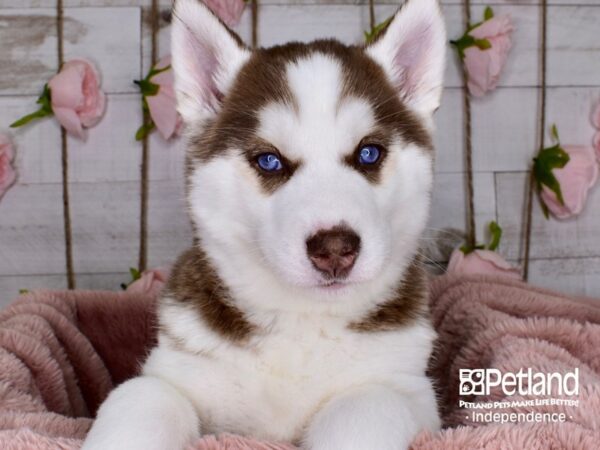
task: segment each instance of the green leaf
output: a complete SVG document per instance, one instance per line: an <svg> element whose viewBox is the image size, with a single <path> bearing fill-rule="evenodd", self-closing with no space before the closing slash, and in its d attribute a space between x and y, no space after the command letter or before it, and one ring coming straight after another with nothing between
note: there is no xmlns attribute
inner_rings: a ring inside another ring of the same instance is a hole
<svg viewBox="0 0 600 450"><path fill-rule="evenodd" d="M473 247L470 246L466 244L459 248L466 256L476 250L481 250L485 249L485 246L481 244L478 244Z"/></svg>
<svg viewBox="0 0 600 450"><path fill-rule="evenodd" d="M36 119L41 118L52 115L52 112L49 113L42 108L17 120L10 125L11 128L17 128L23 126Z"/></svg>
<svg viewBox="0 0 600 450"><path fill-rule="evenodd" d="M142 110L144 114L150 114L150 111L149 106L147 102L147 98L144 96L142 98Z"/></svg>
<svg viewBox="0 0 600 450"><path fill-rule="evenodd" d="M539 198L541 208L542 208L543 213L546 220L549 220L550 216L549 211L549 209L543 200L541 196Z"/></svg>
<svg viewBox="0 0 600 450"><path fill-rule="evenodd" d="M10 125L11 128L17 128L23 126L36 119L45 117L53 115L51 104L51 93L49 88L47 84L46 84L40 96L35 103L41 105L40 109L17 120Z"/></svg>
<svg viewBox="0 0 600 450"><path fill-rule="evenodd" d="M461 59L464 59L465 55L465 49L472 47L477 47L481 50L487 50L492 47L491 42L487 39L476 39L467 33L465 33L460 39L456 40L450 41L450 44L454 46L457 50Z"/></svg>
<svg viewBox="0 0 600 450"><path fill-rule="evenodd" d="M491 19L494 17L494 13L491 7L489 6L487 6L484 12L484 20L486 21Z"/></svg>
<svg viewBox="0 0 600 450"><path fill-rule="evenodd" d="M484 50L490 49L492 46L489 40L487 39L474 39L474 45L478 47L479 49Z"/></svg>
<svg viewBox="0 0 600 450"><path fill-rule="evenodd" d="M472 24L469 24L467 27L466 34L470 33L471 31L477 28L483 24L483 21Z"/></svg>
<svg viewBox="0 0 600 450"><path fill-rule="evenodd" d="M137 130L135 136L135 140L137 141L141 141L147 134L145 127L145 124L142 124Z"/></svg>
<svg viewBox="0 0 600 450"><path fill-rule="evenodd" d="M141 278L141 273L138 269L134 268L130 268L129 270L131 278L131 281L128 283L121 283L120 287L121 287L122 290L125 290L133 283Z"/></svg>
<svg viewBox="0 0 600 450"><path fill-rule="evenodd" d="M154 96L159 92L160 86L153 83L149 80L153 73L156 74L168 69L169 67L152 72L143 80L134 80L134 83L139 86L142 94L142 109L144 116L144 123L137 129L135 136L136 141L140 141L147 137L154 129L155 125L150 116L150 111L147 99L148 96Z"/></svg>
<svg viewBox="0 0 600 450"><path fill-rule="evenodd" d="M559 168L563 168L569 162L570 158L568 154L561 148L559 144L554 145L556 146L542 149L534 159L533 174L535 178L538 194L545 186L554 192L560 204L564 205L564 200L560 184L554 175L552 170ZM548 218L548 213L546 205L542 201L544 213Z"/></svg>
<svg viewBox="0 0 600 450"><path fill-rule="evenodd" d="M134 83L140 87L140 90L143 96L153 96L157 95L160 89L160 86L152 82L147 79L141 80L134 80Z"/></svg>
<svg viewBox="0 0 600 450"><path fill-rule="evenodd" d="M502 233L502 228L493 220L489 225L490 241L487 247L482 244L476 244L473 246L466 244L460 247L460 249L466 256L476 250L485 250L486 248L491 251L495 251L497 249L501 239Z"/></svg>
<svg viewBox="0 0 600 450"><path fill-rule="evenodd" d="M553 124L551 128L551 136L556 143L559 143L560 141L558 131L556 124Z"/></svg>
<svg viewBox="0 0 600 450"><path fill-rule="evenodd" d="M144 139L147 136L154 130L155 126L154 122L150 121L146 123L140 126L140 127L137 131L135 137L136 141L140 141Z"/></svg>
<svg viewBox="0 0 600 450"><path fill-rule="evenodd" d="M491 221L489 225L489 229L491 240L488 246L488 250L495 251L498 247L500 243L503 231L501 227L495 221Z"/></svg>
<svg viewBox="0 0 600 450"><path fill-rule="evenodd" d="M375 41L380 34L384 31L391 22L394 16L391 16L382 22L376 25L369 31L364 31L365 39L366 43L369 44Z"/></svg>
<svg viewBox="0 0 600 450"><path fill-rule="evenodd" d="M43 110L49 113L50 114L52 114L51 97L51 91L47 83L46 85L45 83L42 95L40 96L36 102L37 104L41 105L41 110Z"/></svg>
<svg viewBox="0 0 600 450"><path fill-rule="evenodd" d="M487 39L477 39L470 35L470 32L480 26L486 21L494 17L494 14L492 8L488 6L484 12L484 21L468 25L465 33L459 39L450 41L453 46L455 46L461 59L464 59L466 49L472 47L476 47L482 50L487 50L492 47L491 42Z"/></svg>
<svg viewBox="0 0 600 450"><path fill-rule="evenodd" d="M148 74L146 78L146 80L150 80L153 77L159 74L167 71L171 69L171 65L168 65L163 68L152 68Z"/></svg>
<svg viewBox="0 0 600 450"><path fill-rule="evenodd" d="M475 39L471 36L469 34L465 33L460 39L456 40L450 41L450 44L456 48L461 59L464 59L465 55L464 52L467 48L475 46Z"/></svg>
<svg viewBox="0 0 600 450"><path fill-rule="evenodd" d="M19 294L21 295L29 293L29 290L27 289L19 289Z"/></svg>
<svg viewBox="0 0 600 450"><path fill-rule="evenodd" d="M134 268L130 268L130 274L132 278L133 281L136 281L140 279L141 277L141 273L138 269Z"/></svg>

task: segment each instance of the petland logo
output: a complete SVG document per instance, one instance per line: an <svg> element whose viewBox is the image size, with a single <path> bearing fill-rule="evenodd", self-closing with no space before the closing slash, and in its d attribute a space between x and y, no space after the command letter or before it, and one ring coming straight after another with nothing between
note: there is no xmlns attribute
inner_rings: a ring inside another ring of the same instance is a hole
<svg viewBox="0 0 600 450"><path fill-rule="evenodd" d="M579 394L579 369L563 374L555 372L551 373L535 372L530 368L526 370L521 369L516 373L509 372L503 373L497 369L460 369L459 375L460 379L460 395L490 395L491 389L500 386L504 395L509 396L515 395L526 396L575 396Z"/></svg>
<svg viewBox="0 0 600 450"><path fill-rule="evenodd" d="M460 384L460 396L489 396L493 388L501 389L506 398L492 401L470 401L459 398L459 407L464 410L466 414L465 418L475 423L561 423L573 418L565 408L579 407L579 400L575 398L565 398L579 395L579 369L575 368L573 372L561 373L546 373L534 372L530 369L521 369L516 373L509 372L503 373L497 369L463 369L459 370ZM514 395L518 397L514 400L509 398ZM535 408L544 408L536 412Z"/></svg>

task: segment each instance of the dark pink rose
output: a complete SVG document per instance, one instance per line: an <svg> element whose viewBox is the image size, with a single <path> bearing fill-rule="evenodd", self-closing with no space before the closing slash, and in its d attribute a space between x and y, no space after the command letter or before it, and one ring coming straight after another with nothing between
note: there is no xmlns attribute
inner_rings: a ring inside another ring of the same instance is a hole
<svg viewBox="0 0 600 450"><path fill-rule="evenodd" d="M233 27L239 23L242 14L245 7L245 0L204 0L204 2L228 27Z"/></svg>
<svg viewBox="0 0 600 450"><path fill-rule="evenodd" d="M0 200L3 196L14 183L16 179L16 172L12 164L14 156L14 148L9 138L5 134L0 134Z"/></svg>
<svg viewBox="0 0 600 450"><path fill-rule="evenodd" d="M554 216L560 219L565 219L580 214L585 204L589 190L597 181L599 169L595 153L593 148L585 146L564 146L563 148L570 158L569 162L562 168L555 168L552 172L560 184L564 205L559 202L555 193L551 191L548 187L544 185L540 194L543 202Z"/></svg>
<svg viewBox="0 0 600 450"><path fill-rule="evenodd" d="M497 87L502 70L506 62L509 51L512 45L511 36L513 29L511 18L507 15L493 17L467 33L475 39L485 39L490 43L491 47L486 49L481 49L475 45L464 50L464 62L468 77L468 86L470 93L474 96L479 97L483 96L486 92L493 90Z"/></svg>
<svg viewBox="0 0 600 450"><path fill-rule="evenodd" d="M182 121L176 109L176 101L174 87L174 78L172 69L170 68L151 77L149 81L159 86L159 89L156 95L149 95L145 97L150 111L151 118L161 135L167 140L180 132L182 125ZM172 57L168 56L159 61L154 68L159 70L170 66Z"/></svg>
<svg viewBox="0 0 600 450"><path fill-rule="evenodd" d="M106 98L99 86L99 75L95 68L90 62L80 59L75 59L65 63L58 74L51 79L48 84L51 91L51 104L53 112L60 124L70 133L82 139L86 137L84 129L94 126L98 123L105 111Z"/></svg>
<svg viewBox="0 0 600 450"><path fill-rule="evenodd" d="M161 268L156 268L158 269L148 270L143 272L140 278L132 283L127 287L127 291L136 293L157 295L163 287L168 278L168 270Z"/></svg>
<svg viewBox="0 0 600 450"><path fill-rule="evenodd" d="M452 254L448 265L447 272L453 274L477 274L498 275L505 276L516 279L522 279L519 270L511 266L504 258L494 251L486 250L475 250L465 255L461 249L455 249Z"/></svg>

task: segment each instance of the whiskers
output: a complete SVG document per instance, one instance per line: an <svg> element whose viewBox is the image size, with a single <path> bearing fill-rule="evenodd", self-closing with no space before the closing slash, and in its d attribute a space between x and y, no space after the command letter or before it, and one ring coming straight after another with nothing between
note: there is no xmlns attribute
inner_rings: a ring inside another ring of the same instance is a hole
<svg viewBox="0 0 600 450"><path fill-rule="evenodd" d="M446 265L431 258L421 251L417 250L416 254L419 256L418 263L427 270L427 268L429 272L432 266L441 274L446 273L447 269Z"/></svg>
<svg viewBox="0 0 600 450"><path fill-rule="evenodd" d="M459 246L464 240L464 235L461 231L449 228L440 228L426 227L424 230L425 235L417 235L401 233L399 237L405 241L418 240L418 246L416 252L419 258L419 263L429 271L434 270L438 273L445 273L447 269L445 262L448 261L453 250Z"/></svg>

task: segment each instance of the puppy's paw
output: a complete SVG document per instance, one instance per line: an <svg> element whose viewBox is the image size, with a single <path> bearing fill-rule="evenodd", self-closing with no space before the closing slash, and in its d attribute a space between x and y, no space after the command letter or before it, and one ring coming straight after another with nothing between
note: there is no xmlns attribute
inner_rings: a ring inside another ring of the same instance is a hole
<svg viewBox="0 0 600 450"><path fill-rule="evenodd" d="M320 411L316 414L309 428L304 440L304 449L311 450L403 450L408 448L412 440L420 428L409 408L409 401L406 397L391 389L383 386L374 385L359 388L333 399Z"/></svg>
<svg viewBox="0 0 600 450"><path fill-rule="evenodd" d="M199 425L197 415L190 402L170 385L158 379L150 377L138 377L126 382L113 391L98 411L96 420L83 445L82 450L182 450L199 436Z"/></svg>

